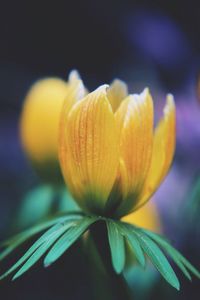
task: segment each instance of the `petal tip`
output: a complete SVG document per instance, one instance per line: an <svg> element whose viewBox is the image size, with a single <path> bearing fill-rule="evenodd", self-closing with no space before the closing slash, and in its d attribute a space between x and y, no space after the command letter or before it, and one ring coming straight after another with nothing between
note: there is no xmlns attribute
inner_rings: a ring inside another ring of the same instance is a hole
<svg viewBox="0 0 200 300"><path fill-rule="evenodd" d="M108 98L107 91L108 93L109 86L108 84L104 84L100 86L90 94L95 96L94 97L96 100L100 95L100 97L103 96L104 100L105 101L110 105Z"/></svg>
<svg viewBox="0 0 200 300"><path fill-rule="evenodd" d="M173 106L175 105L174 98L174 96L173 95L169 93L168 95L167 93L166 100L167 98L167 103Z"/></svg>
<svg viewBox="0 0 200 300"><path fill-rule="evenodd" d="M152 95L151 97L150 91L148 87L147 87L139 94L133 94L129 95L132 96L136 99L135 100L143 102L146 102L147 98L148 100L152 100Z"/></svg>
<svg viewBox="0 0 200 300"><path fill-rule="evenodd" d="M150 94L150 89L147 87L145 87L142 93L146 94Z"/></svg>
<svg viewBox="0 0 200 300"><path fill-rule="evenodd" d="M174 96L171 94L167 94L166 100L166 104L164 108L164 115L166 116L171 112L175 110L175 105Z"/></svg>
<svg viewBox="0 0 200 300"><path fill-rule="evenodd" d="M78 80L82 79L81 78L79 73L78 70L74 69L70 71L68 78L69 81Z"/></svg>
<svg viewBox="0 0 200 300"><path fill-rule="evenodd" d="M147 105L153 109L153 101L150 91L148 87L146 87L141 94L140 93L138 99L143 103Z"/></svg>
<svg viewBox="0 0 200 300"><path fill-rule="evenodd" d="M118 78L116 78L112 81L111 86L119 86L123 88L125 88L123 89L127 92L125 93L128 93L128 88L126 83L122 80Z"/></svg>
<svg viewBox="0 0 200 300"><path fill-rule="evenodd" d="M108 87L109 89L109 85L108 84L104 84L100 86L95 90L101 92L105 92L106 94Z"/></svg>

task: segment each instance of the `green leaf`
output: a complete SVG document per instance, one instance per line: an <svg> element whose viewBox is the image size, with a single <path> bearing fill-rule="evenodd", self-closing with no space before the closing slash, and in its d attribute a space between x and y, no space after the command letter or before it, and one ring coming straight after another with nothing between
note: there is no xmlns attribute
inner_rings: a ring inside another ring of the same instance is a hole
<svg viewBox="0 0 200 300"><path fill-rule="evenodd" d="M162 247L163 247L164 251L171 257L176 264L182 271L186 277L190 280L191 280L191 277L189 273L182 262L176 254L175 250L166 240L166 239L161 236L149 231L145 230L142 230L149 236Z"/></svg>
<svg viewBox="0 0 200 300"><path fill-rule="evenodd" d="M42 235L28 250L10 269L0 277L0 280L6 277L15 270L27 260L42 244L49 240L54 239L54 236L60 235L71 226L72 226L73 222L74 221L66 221L66 223L59 223L55 225Z"/></svg>
<svg viewBox="0 0 200 300"><path fill-rule="evenodd" d="M123 233L129 242L136 258L142 267L145 267L145 257L142 249L139 242L137 235L127 226L123 224L121 227Z"/></svg>
<svg viewBox="0 0 200 300"><path fill-rule="evenodd" d="M122 272L125 264L125 248L123 235L121 233L117 223L114 222L116 221L107 220L108 237L110 246L112 263L115 270L118 274Z"/></svg>
<svg viewBox="0 0 200 300"><path fill-rule="evenodd" d="M64 232L74 224L72 223L70 223L60 228L58 228L58 230L52 232L51 235L46 236L43 243L41 244L40 245L37 249L29 258L26 262L15 275L13 278L13 280L17 279L19 277L23 274L35 264L45 253Z"/></svg>
<svg viewBox="0 0 200 300"><path fill-rule="evenodd" d="M180 284L178 279L176 275L168 261L163 253L157 245L146 235L141 231L137 228L135 231L140 241L140 243L143 249L149 258L168 283L178 290L180 289Z"/></svg>
<svg viewBox="0 0 200 300"><path fill-rule="evenodd" d="M40 232L53 225L59 222L63 222L67 220L77 220L83 217L77 214L73 214L67 216L57 217L47 221L39 224L35 226L30 228L31 229L26 230L19 234L9 239L1 244L1 248L2 247L8 246L0 253L0 260L2 260L7 256L14 250L19 246L32 237Z"/></svg>
<svg viewBox="0 0 200 300"><path fill-rule="evenodd" d="M174 250L179 258L182 262L187 268L188 270L189 268L190 272L198 278L200 279L200 273L187 259L179 252L175 249Z"/></svg>
<svg viewBox="0 0 200 300"><path fill-rule="evenodd" d="M168 241L164 238L163 237L152 232L147 230L142 230L147 234L153 239L161 246L163 247L163 248L174 261L182 271L189 280L191 280L191 277L187 270L188 268L188 270L198 278L200 278L200 273L181 253L168 243ZM187 268L186 270L185 267Z"/></svg>
<svg viewBox="0 0 200 300"><path fill-rule="evenodd" d="M93 217L86 217L79 221L64 234L55 244L44 259L44 266L46 267L50 265L58 259L83 233L87 230L89 226L97 220L97 218Z"/></svg>
<svg viewBox="0 0 200 300"><path fill-rule="evenodd" d="M167 253L173 260L183 273L191 282L192 279L190 273L189 273L184 265L181 261L182 260L177 259L177 255L176 254L173 250L174 249L169 249L170 248L166 249L163 250L166 250Z"/></svg>

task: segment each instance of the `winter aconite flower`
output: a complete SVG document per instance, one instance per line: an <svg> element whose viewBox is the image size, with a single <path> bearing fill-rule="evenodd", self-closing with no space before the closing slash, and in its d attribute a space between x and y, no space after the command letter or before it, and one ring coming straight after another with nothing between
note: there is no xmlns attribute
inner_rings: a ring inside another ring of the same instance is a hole
<svg viewBox="0 0 200 300"><path fill-rule="evenodd" d="M85 90L77 72L75 71L71 71L68 82L58 78L48 78L37 81L30 89L25 99L21 117L20 129L22 144L24 149L34 166L39 172L40 176L51 181L58 180L60 171L58 160L58 138L59 130L58 132L60 115L64 100L68 102L74 102L81 98L85 95Z"/></svg>
<svg viewBox="0 0 200 300"><path fill-rule="evenodd" d="M119 279L115 274L119 274L137 262L145 269L147 257L165 279L177 290L181 289L179 281L164 253L168 255L182 271L187 278L191 280L190 273L200 278L200 274L181 253L171 246L168 241L150 230L160 232L160 222L153 204L145 206L139 210L152 196L166 175L172 162L175 146L175 107L172 95L168 95L164 110L164 114L154 131L154 117L153 100L147 88L140 94L128 95L126 84L119 80L115 80L110 87L106 85L101 86L92 93L87 92L77 74L73 72L70 76L62 102L56 127L54 133L56 137L51 137L48 127L53 119L52 107L48 110L50 95L46 98L30 97L31 91L25 106L24 126L32 119L31 130L24 136L31 146L27 152L34 164L44 165L52 160L56 161L58 150L61 168L66 183L73 197L82 209L63 212L23 232L3 243L6 247L0 254L0 259L4 258L17 247L32 236L46 230L14 265L1 276L0 280L17 270L13 278L18 278L28 270L44 255L44 267L50 266L56 261L82 236L88 246L87 250L92 262L102 274L94 279L98 281L104 277L112 290L116 291L112 298L116 298L120 293L120 299L126 297L128 288L118 289ZM37 101L42 102L41 111L34 105ZM31 119L31 110L35 117ZM110 257L106 254L110 248ZM111 268L111 262L113 267L113 274ZM103 266L100 271L99 265ZM47 142L45 146L45 137Z"/></svg>
<svg viewBox="0 0 200 300"><path fill-rule="evenodd" d="M124 83L118 81L110 87L103 85L72 106L70 110L63 107L60 130L59 153L62 171L67 185L75 199L84 210L91 213L119 218L137 209L149 200L167 174L173 158L175 143L175 107L172 95L168 95L163 117L154 131L153 126L154 118L152 98L147 88L140 94L127 95L127 89Z"/></svg>

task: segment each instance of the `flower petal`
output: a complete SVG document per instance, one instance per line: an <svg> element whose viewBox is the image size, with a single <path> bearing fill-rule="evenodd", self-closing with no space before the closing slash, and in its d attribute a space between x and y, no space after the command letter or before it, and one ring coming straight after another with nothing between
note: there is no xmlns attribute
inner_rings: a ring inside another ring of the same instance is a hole
<svg viewBox="0 0 200 300"><path fill-rule="evenodd" d="M118 139L114 115L106 93L107 86L103 85L80 101L73 107L68 116L62 120L64 128L62 131L60 139L60 153L61 165L66 182L73 195L80 205L89 211L102 212L106 201L111 190L115 179L119 160L118 143Z"/></svg>
<svg viewBox="0 0 200 300"><path fill-rule="evenodd" d="M118 209L119 213L123 215L132 209L143 187L144 182L149 170L151 160L153 141L153 105L151 96L147 88L139 95L131 95L124 100L115 115L119 127L120 141L120 158L122 168L120 172L120 178L123 202L121 204Z"/></svg>
<svg viewBox="0 0 200 300"><path fill-rule="evenodd" d="M68 80L68 87L66 96L64 101L63 104L60 117L59 132L59 138L60 148L65 148L64 142L65 144L66 140L62 138L65 134L66 129L66 125L65 127L67 117L73 105L85 96L86 92L86 90L78 72L79 71L73 70L72 70L69 75ZM62 155L61 157L59 152L59 158L62 163Z"/></svg>
<svg viewBox="0 0 200 300"><path fill-rule="evenodd" d="M69 73L68 80L71 84L72 82L77 80L81 80L81 77L79 73L75 68L74 70L73 70Z"/></svg>
<svg viewBox="0 0 200 300"><path fill-rule="evenodd" d="M108 98L111 104L114 113L117 110L122 101L122 100L126 98L128 94L128 89L126 83L118 79L115 79L110 86L107 92Z"/></svg>
<svg viewBox="0 0 200 300"><path fill-rule="evenodd" d="M79 71L73 70L72 70L69 75L68 80L68 88L65 100L63 104L62 112L63 116L61 117L61 121L67 116L69 112L72 107L76 102L84 97L86 93L86 89L85 88L78 72Z"/></svg>
<svg viewBox="0 0 200 300"><path fill-rule="evenodd" d="M173 159L175 149L176 133L176 117L174 100L172 95L168 95L167 98L166 104L164 108L164 115L157 126L155 130L154 139L152 159L151 165L143 193L143 195L138 207L144 204L152 195L163 180L168 172Z"/></svg>

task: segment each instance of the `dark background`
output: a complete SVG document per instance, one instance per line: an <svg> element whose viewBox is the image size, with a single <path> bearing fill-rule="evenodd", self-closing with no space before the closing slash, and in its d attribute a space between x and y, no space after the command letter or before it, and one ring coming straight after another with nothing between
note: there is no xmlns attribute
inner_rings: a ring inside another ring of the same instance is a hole
<svg viewBox="0 0 200 300"><path fill-rule="evenodd" d="M197 101L197 84L200 62L200 10L198 6L198 1L121 1L115 0L87 1L10 1L1 1L0 8L0 221L0 230L1 238L5 237L9 231L12 217L19 204L23 193L37 183L37 178L26 161L20 145L18 134L18 122L24 96L32 82L41 77L50 76L58 76L66 79L70 69L78 69L86 85L91 89L102 83L109 83L115 76L128 81L133 91L139 91L148 84L155 94L171 92L178 96L185 95L184 102ZM90 287L90 283L87 279L87 266L84 266L84 259L79 257L78 251L75 247L68 256L72 259L67 257L50 270L45 271L39 266L14 284L7 281L0 284L0 298L9 300L40 299L48 300L76 299L89 299L86 292ZM169 287L168 292L173 294L174 299L198 299L199 291L197 279L191 284L182 279L182 290L179 295ZM199 260L194 249L184 250L192 258L192 262L199 266ZM181 151L177 155L177 162L183 161L185 157ZM157 299L158 295L154 295L148 299ZM187 156L189 162L191 157Z"/></svg>

